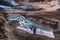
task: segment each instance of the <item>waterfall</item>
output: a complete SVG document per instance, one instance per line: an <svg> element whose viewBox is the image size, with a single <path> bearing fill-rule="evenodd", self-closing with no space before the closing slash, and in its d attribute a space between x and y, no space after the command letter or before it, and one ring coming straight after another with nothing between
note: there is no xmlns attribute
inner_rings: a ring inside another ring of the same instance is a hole
<svg viewBox="0 0 60 40"><path fill-rule="evenodd" d="M13 6L20 5L14 0L3 0L7 2L8 2L13 5L15 5Z"/></svg>
<svg viewBox="0 0 60 40"><path fill-rule="evenodd" d="M1 8L4 10L8 10L12 8L8 6L6 6L0 5L0 9Z"/></svg>

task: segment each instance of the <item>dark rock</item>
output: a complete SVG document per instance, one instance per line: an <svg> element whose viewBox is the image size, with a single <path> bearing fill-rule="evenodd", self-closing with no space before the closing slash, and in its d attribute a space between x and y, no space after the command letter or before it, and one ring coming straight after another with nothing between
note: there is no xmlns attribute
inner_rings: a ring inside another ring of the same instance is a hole
<svg viewBox="0 0 60 40"><path fill-rule="evenodd" d="M43 9L44 8L37 9L33 8L31 9L22 9L25 11L39 11Z"/></svg>
<svg viewBox="0 0 60 40"><path fill-rule="evenodd" d="M27 7L25 9L23 8L24 11L39 11L43 9L44 8L38 8L34 7L31 5L27 5Z"/></svg>
<svg viewBox="0 0 60 40"><path fill-rule="evenodd" d="M10 20L10 25L16 27L20 25L19 23L20 22L16 20L12 20L11 22Z"/></svg>
<svg viewBox="0 0 60 40"><path fill-rule="evenodd" d="M4 11L3 8L0 7L0 12Z"/></svg>
<svg viewBox="0 0 60 40"><path fill-rule="evenodd" d="M0 19L0 39L3 39L8 37L5 35L5 31L3 27L4 25L4 20Z"/></svg>
<svg viewBox="0 0 60 40"><path fill-rule="evenodd" d="M2 0L0 0L0 5L10 6L14 6L13 5L6 1Z"/></svg>
<svg viewBox="0 0 60 40"><path fill-rule="evenodd" d="M60 31L54 31L54 34L60 34Z"/></svg>
<svg viewBox="0 0 60 40"><path fill-rule="evenodd" d="M56 10L59 11L60 11L60 7L59 9Z"/></svg>

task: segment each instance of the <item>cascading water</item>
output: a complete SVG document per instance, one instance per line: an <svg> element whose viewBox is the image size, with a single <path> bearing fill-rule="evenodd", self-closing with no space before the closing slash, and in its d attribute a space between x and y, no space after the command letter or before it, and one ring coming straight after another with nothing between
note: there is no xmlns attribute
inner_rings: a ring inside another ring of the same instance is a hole
<svg viewBox="0 0 60 40"><path fill-rule="evenodd" d="M14 0L0 0L0 13L2 11L3 13L3 9L5 11L9 11L14 9L15 6L20 5Z"/></svg>
<svg viewBox="0 0 60 40"><path fill-rule="evenodd" d="M35 30L36 34L45 36L53 38L55 38L55 37L52 30L48 28L44 27L46 26L40 25L36 23L30 19L19 14L10 14L7 18L9 18L7 19L11 21L14 20L20 21L19 22L20 25L16 26L16 28L22 30L31 34L35 34L33 32L35 31L31 29L33 28L36 28L36 32ZM14 23L15 23L15 22L14 21Z"/></svg>
<svg viewBox="0 0 60 40"><path fill-rule="evenodd" d="M20 5L14 0L3 0L7 2L8 2L13 5L15 5L13 6Z"/></svg>
<svg viewBox="0 0 60 40"><path fill-rule="evenodd" d="M31 5L30 0L23 0L25 1L25 5L21 6L20 4L15 1L17 0L0 0L1 3L2 1L3 5L0 3L0 8L4 9L2 10L7 10L18 9L22 9L24 11L40 11L42 9L36 8L35 7ZM6 7L6 5L7 5L7 6Z"/></svg>

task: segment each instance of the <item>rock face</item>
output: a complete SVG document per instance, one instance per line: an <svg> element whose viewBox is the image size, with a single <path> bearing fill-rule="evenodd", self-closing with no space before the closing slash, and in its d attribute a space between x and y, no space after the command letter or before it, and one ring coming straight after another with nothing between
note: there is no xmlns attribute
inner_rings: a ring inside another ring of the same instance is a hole
<svg viewBox="0 0 60 40"><path fill-rule="evenodd" d="M3 30L5 33L6 39L9 40L47 40L46 38L48 38L48 40L50 40L55 40L48 37L36 35L27 33L21 30L17 29L14 27L8 24L4 23L4 27L3 25L4 30ZM3 16L2 20L4 18ZM7 31L4 31L5 30ZM3 33L2 32L2 34L3 34Z"/></svg>
<svg viewBox="0 0 60 40"><path fill-rule="evenodd" d="M45 36L40 36L42 35L38 36L40 35L35 35L27 33L21 30L15 28L15 25L14 27L10 25L5 23L4 28L5 31L6 29L5 33L6 31L7 40L54 40L56 40ZM28 17L39 24L42 22L43 17ZM49 18L48 16L47 18ZM44 17L45 17L45 16L44 15ZM48 39L46 39L46 38L47 38Z"/></svg>
<svg viewBox="0 0 60 40"><path fill-rule="evenodd" d="M6 31L5 30L3 26L4 26L4 20L0 19L0 39L6 39L7 37L5 34Z"/></svg>

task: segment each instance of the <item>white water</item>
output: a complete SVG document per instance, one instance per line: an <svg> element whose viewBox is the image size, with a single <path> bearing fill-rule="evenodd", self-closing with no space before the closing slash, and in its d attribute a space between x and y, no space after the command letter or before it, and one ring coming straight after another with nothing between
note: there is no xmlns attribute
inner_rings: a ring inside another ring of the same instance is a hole
<svg viewBox="0 0 60 40"><path fill-rule="evenodd" d="M16 0L3 0L10 3L15 6L16 5L20 5L16 2L14 1Z"/></svg>
<svg viewBox="0 0 60 40"><path fill-rule="evenodd" d="M30 26L31 28L33 24L36 25L38 24L34 24L33 21L30 21L23 16L21 15L16 14L18 15L12 14L14 15L9 15L13 17L14 18L9 17L7 18L14 20L18 20L20 25L15 28L17 28L24 31L29 33L32 34L33 34L33 30L30 29ZM36 29L36 34L39 35L41 35L46 36L51 38L55 38L53 31L46 31L49 29L46 29L42 26L40 24L38 29L38 25ZM42 30L42 28L43 28L43 29Z"/></svg>
<svg viewBox="0 0 60 40"><path fill-rule="evenodd" d="M54 33L51 31L45 31L37 28L36 33L37 35L41 35L46 36L51 38L55 38ZM32 34L33 34L33 30L29 29L30 28L26 28L19 26L15 27L17 28L24 31L29 33Z"/></svg>

